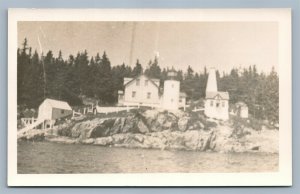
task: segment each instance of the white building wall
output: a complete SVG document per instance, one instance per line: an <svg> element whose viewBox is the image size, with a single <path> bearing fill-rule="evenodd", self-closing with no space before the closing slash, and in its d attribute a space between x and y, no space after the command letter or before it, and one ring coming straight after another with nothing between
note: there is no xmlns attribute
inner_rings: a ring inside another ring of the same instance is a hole
<svg viewBox="0 0 300 194"><path fill-rule="evenodd" d="M164 82L164 86L163 103L163 108L166 109L173 110L177 110L179 107L179 102L180 86L180 82L175 80L167 80Z"/></svg>
<svg viewBox="0 0 300 194"><path fill-rule="evenodd" d="M48 119L52 119L52 108L50 104L45 101L39 106L38 117L38 119L43 119L41 120Z"/></svg>
<svg viewBox="0 0 300 194"><path fill-rule="evenodd" d="M240 110L240 117L243 118L248 118L248 107L241 107Z"/></svg>
<svg viewBox="0 0 300 194"><path fill-rule="evenodd" d="M124 100L123 104L126 105L130 105L153 106L155 107L160 105L159 90L157 86L156 86L149 80L144 76L140 76L139 79L139 84L137 84L137 79L128 84L125 88L124 96ZM135 92L135 96L133 98L132 93ZM146 80L148 80L147 82L146 84Z"/></svg>
<svg viewBox="0 0 300 194"><path fill-rule="evenodd" d="M220 100L210 99L206 99L205 102L205 114L207 117L224 120L228 120L229 117L228 112L229 107L228 102L228 100ZM217 103L219 103L219 107L215 107L217 106Z"/></svg>

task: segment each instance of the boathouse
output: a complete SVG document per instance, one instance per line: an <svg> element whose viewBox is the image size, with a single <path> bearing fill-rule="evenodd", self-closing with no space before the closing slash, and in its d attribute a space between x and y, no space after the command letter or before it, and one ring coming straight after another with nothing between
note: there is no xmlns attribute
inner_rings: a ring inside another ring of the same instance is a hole
<svg viewBox="0 0 300 194"><path fill-rule="evenodd" d="M73 112L72 109L68 103L64 101L50 99L48 98L46 99L45 99L39 107L38 114L38 119L41 120L54 120L66 117L72 115Z"/></svg>

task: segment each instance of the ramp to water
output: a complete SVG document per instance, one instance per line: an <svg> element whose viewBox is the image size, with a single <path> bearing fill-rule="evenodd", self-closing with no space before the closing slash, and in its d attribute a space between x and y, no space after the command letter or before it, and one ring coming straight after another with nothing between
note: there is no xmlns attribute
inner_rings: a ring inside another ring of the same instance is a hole
<svg viewBox="0 0 300 194"><path fill-rule="evenodd" d="M23 128L18 131L18 138L28 131L38 126L44 122L43 118L42 120L41 118L40 120L38 120L32 124L27 126Z"/></svg>

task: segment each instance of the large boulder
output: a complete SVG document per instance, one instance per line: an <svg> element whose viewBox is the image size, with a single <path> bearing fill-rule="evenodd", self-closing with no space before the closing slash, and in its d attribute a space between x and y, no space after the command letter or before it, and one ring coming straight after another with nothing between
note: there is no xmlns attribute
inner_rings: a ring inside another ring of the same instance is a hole
<svg viewBox="0 0 300 194"><path fill-rule="evenodd" d="M90 131L88 138L92 138L103 137L109 136L113 134L111 131L111 130L113 127L116 119L112 118L104 120L101 124L97 125L97 127L96 127Z"/></svg>
<svg viewBox="0 0 300 194"><path fill-rule="evenodd" d="M92 130L97 127L101 125L104 121L104 119L98 118L94 118L96 119L81 122L77 123L72 127L71 132L71 137L73 138L77 138L84 139L89 138Z"/></svg>
<svg viewBox="0 0 300 194"><path fill-rule="evenodd" d="M71 137L74 138L84 139L93 138L103 137L110 136L114 134L120 133L124 127L125 119L126 118L95 118L95 119L82 122L80 122L74 125L71 130Z"/></svg>
<svg viewBox="0 0 300 194"><path fill-rule="evenodd" d="M94 144L97 145L106 146L107 145L111 145L113 141L113 139L110 135L109 137L105 137L97 138L94 140Z"/></svg>
<svg viewBox="0 0 300 194"><path fill-rule="evenodd" d="M215 140L215 151L222 152L257 152L255 151L270 153L278 153L279 147L279 134L278 130L269 130L269 129L258 131L247 127L244 131L248 134L242 136L232 135L233 131L232 127L226 126L215 128L214 132L216 136L214 142Z"/></svg>
<svg viewBox="0 0 300 194"><path fill-rule="evenodd" d="M133 116L130 116L125 119L123 127L121 131L122 133L126 133L134 131L136 128L136 124L137 126L138 119Z"/></svg>
<svg viewBox="0 0 300 194"><path fill-rule="evenodd" d="M143 147L146 148L163 149L165 149L167 146L167 140L164 138L162 138L154 134L153 135L149 135L145 136L143 143ZM158 133L160 133L159 131Z"/></svg>
<svg viewBox="0 0 300 194"><path fill-rule="evenodd" d="M145 111L142 115L144 121L147 126L149 126L151 132L157 132L165 130L177 130L178 128L178 119L176 115L172 113L166 111L162 112L160 112L156 110L147 110L149 111Z"/></svg>
<svg viewBox="0 0 300 194"><path fill-rule="evenodd" d="M148 133L149 131L149 130L146 124L141 120L139 120L137 124L137 126L138 132L144 134L144 133Z"/></svg>
<svg viewBox="0 0 300 194"><path fill-rule="evenodd" d="M121 134L116 134L112 136L112 142L114 145L119 144L123 144L126 139L127 139L130 134L128 133L119 133Z"/></svg>
<svg viewBox="0 0 300 194"><path fill-rule="evenodd" d="M195 150L203 151L210 150L214 150L215 146L214 145L215 137L213 133L211 132L202 131L196 130L191 130L185 132L175 131L171 132L168 136L164 136L166 137L168 142L168 146L172 149Z"/></svg>
<svg viewBox="0 0 300 194"><path fill-rule="evenodd" d="M148 126L147 125L146 120L142 114L138 113L137 113L134 115L130 116L126 118L124 122L123 127L121 130L122 133L146 133L150 131Z"/></svg>
<svg viewBox="0 0 300 194"><path fill-rule="evenodd" d="M121 132L125 124L125 122L126 118L116 118L113 125L110 130L109 134L112 135L117 134Z"/></svg>
<svg viewBox="0 0 300 194"><path fill-rule="evenodd" d="M88 138L90 139L85 139L80 141L80 143L85 144L94 144L95 140L94 138Z"/></svg>
<svg viewBox="0 0 300 194"><path fill-rule="evenodd" d="M190 118L186 116L182 117L181 116L178 120L178 129L179 131L183 131L183 132L187 130L188 124Z"/></svg>
<svg viewBox="0 0 300 194"><path fill-rule="evenodd" d="M144 136L143 134L139 134L135 133L137 134L130 134L127 136L126 137L123 144L123 147L136 148L143 148Z"/></svg>

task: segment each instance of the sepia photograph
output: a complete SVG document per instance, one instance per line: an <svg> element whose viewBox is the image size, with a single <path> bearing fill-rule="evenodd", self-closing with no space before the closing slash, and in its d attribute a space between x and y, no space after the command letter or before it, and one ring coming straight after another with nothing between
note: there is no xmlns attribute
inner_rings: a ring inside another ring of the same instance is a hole
<svg viewBox="0 0 300 194"><path fill-rule="evenodd" d="M9 15L9 124L8 150L9 158L9 182L15 186L66 185L139 186L148 185L155 186L182 185L193 186L275 185L291 185L291 72L290 9L244 10L80 10L39 10L11 9ZM97 179L88 184L86 177ZM218 181L217 177L228 180Z"/></svg>

